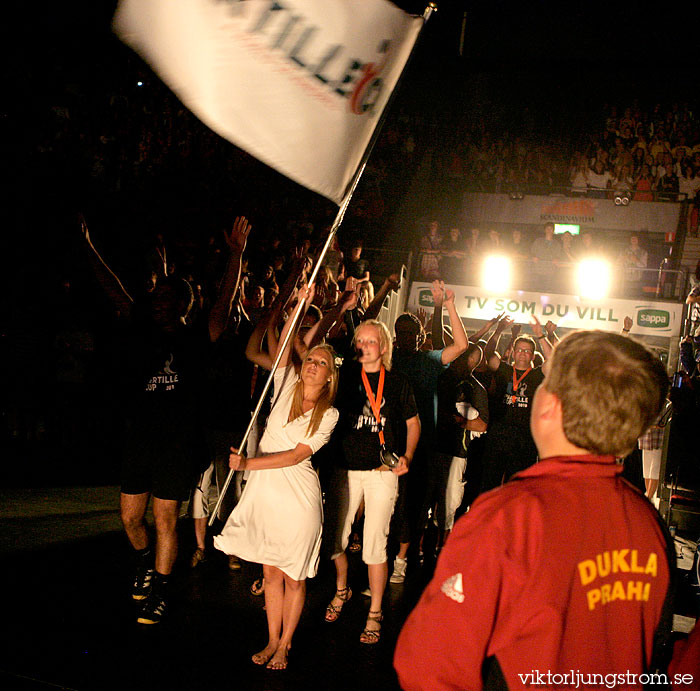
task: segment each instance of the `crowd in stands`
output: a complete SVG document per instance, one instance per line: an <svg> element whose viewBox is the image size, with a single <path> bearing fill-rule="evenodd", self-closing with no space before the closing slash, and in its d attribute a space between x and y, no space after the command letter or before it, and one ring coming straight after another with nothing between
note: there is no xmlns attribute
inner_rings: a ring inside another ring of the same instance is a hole
<svg viewBox="0 0 700 691"><path fill-rule="evenodd" d="M608 242L602 242L587 231L576 237L567 231L556 235L554 223L547 223L542 231L535 234L515 228L508 235L492 228L486 234L474 225L465 233L458 227L451 227L447 233L441 233L438 220L431 220L425 234L420 238L416 249L418 259L417 274L418 280L431 281L439 278L456 285L482 285L482 261L490 255L505 255L510 257L517 275L517 284L521 289L569 291L574 288L572 267L585 258L606 259L621 269L617 274L621 284L615 287L636 296L644 285L656 284L658 273L650 262L648 250L644 248L638 234L630 234L627 245L616 249Z"/></svg>
<svg viewBox="0 0 700 691"><path fill-rule="evenodd" d="M658 104L647 110L636 101L621 107L607 105L599 121L589 124L590 129L557 136L546 133L510 133L507 128L496 134L481 123L460 131L450 139L451 146L440 160L441 176L453 182L460 182L468 191L525 194L571 193L595 197L610 197L613 191L629 192L634 201L694 200L700 188L700 127L694 107L686 102L667 105Z"/></svg>

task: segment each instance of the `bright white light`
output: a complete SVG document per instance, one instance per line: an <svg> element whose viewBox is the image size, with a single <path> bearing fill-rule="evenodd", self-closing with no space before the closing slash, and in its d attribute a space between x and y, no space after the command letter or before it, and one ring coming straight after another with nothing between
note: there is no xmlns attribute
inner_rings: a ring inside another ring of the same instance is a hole
<svg viewBox="0 0 700 691"><path fill-rule="evenodd" d="M510 259L504 256L494 255L485 258L482 267L482 287L488 291L500 293L509 290L511 283L511 278L512 272Z"/></svg>
<svg viewBox="0 0 700 691"><path fill-rule="evenodd" d="M597 259L587 259L581 261L577 268L577 279L579 294L583 298L598 299L607 296L610 287L611 277L611 268L609 263L603 260Z"/></svg>
<svg viewBox="0 0 700 691"><path fill-rule="evenodd" d="M143 82L142 81L138 81L137 84L138 88L139 87L143 86Z"/></svg>

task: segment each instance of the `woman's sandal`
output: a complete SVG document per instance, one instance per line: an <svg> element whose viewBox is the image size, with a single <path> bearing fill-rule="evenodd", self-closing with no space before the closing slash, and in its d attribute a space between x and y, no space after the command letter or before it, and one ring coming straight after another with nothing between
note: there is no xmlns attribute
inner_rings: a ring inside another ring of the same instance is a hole
<svg viewBox="0 0 700 691"><path fill-rule="evenodd" d="M351 537L349 547L349 551L353 553L359 552L362 548L362 547L359 535L357 533L353 533Z"/></svg>
<svg viewBox="0 0 700 691"><path fill-rule="evenodd" d="M346 586L345 588L337 589L333 599L337 599L341 601L341 605L334 605L332 600L327 607L324 620L330 623L337 621L345 604L350 599L352 592L350 588Z"/></svg>
<svg viewBox="0 0 700 691"><path fill-rule="evenodd" d="M265 585L264 582L264 578L259 578L254 581L250 587L250 592L255 596L259 596L264 594Z"/></svg>
<svg viewBox="0 0 700 691"><path fill-rule="evenodd" d="M371 645L377 644L380 640L381 634L381 623L383 620L383 615L381 610L375 611L370 610L368 613L367 624L371 621L380 625L377 629L372 629L365 627L360 637L360 642L364 644Z"/></svg>

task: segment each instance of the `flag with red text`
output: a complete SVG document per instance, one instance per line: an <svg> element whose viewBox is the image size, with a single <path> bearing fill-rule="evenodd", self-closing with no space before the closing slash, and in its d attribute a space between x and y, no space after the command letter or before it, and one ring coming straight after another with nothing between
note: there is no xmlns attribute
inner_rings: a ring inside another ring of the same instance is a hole
<svg viewBox="0 0 700 691"><path fill-rule="evenodd" d="M290 178L339 204L410 54L424 20L405 13L386 0L120 0L113 26L120 38L142 56L189 109L215 132Z"/></svg>

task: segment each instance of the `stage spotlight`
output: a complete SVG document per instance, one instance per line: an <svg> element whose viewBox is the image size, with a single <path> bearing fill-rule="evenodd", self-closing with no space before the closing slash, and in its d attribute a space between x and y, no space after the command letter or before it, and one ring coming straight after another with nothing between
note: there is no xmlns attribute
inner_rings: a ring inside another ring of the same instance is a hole
<svg viewBox="0 0 700 691"><path fill-rule="evenodd" d="M512 272L511 265L511 261L508 257L499 255L485 257L482 267L482 285L484 289L492 292L501 293L510 289Z"/></svg>
<svg viewBox="0 0 700 691"><path fill-rule="evenodd" d="M584 298L597 299L607 296L610 287L611 277L611 268L609 263L603 260L597 259L587 259L580 262L577 268L577 279L579 295Z"/></svg>
<svg viewBox="0 0 700 691"><path fill-rule="evenodd" d="M630 202L630 196L628 192L616 192L614 198L614 204L617 206L628 206Z"/></svg>

